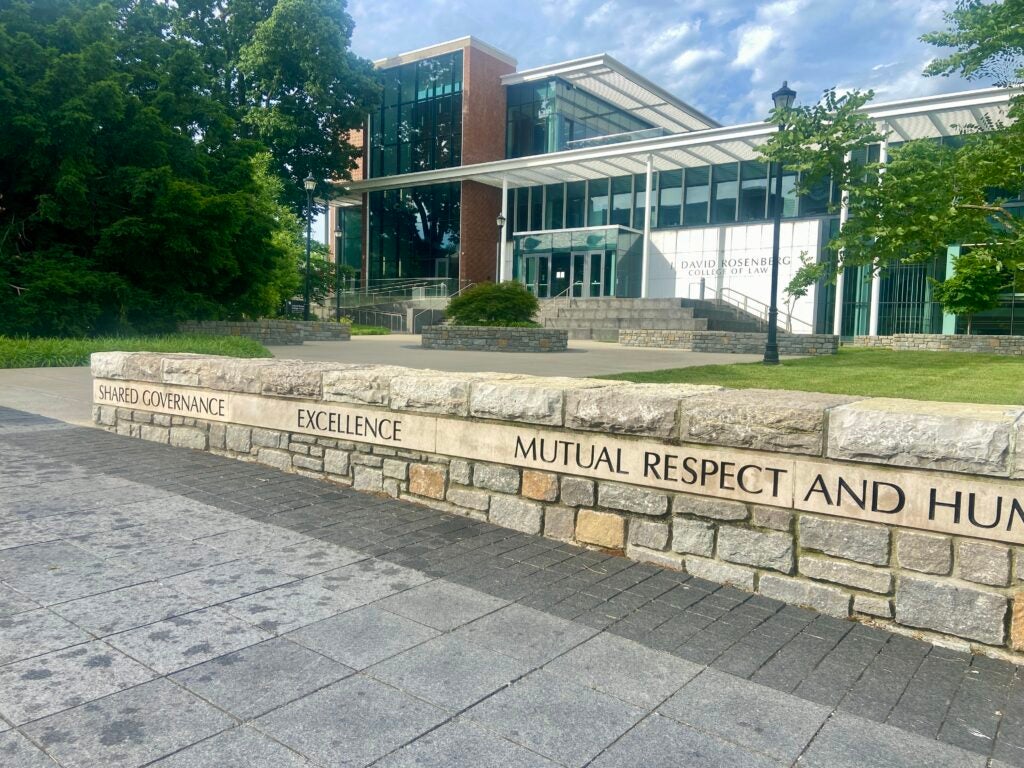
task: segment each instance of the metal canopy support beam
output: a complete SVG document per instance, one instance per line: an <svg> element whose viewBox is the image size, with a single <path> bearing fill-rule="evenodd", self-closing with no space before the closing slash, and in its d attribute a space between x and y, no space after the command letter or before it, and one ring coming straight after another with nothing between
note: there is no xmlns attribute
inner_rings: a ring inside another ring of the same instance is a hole
<svg viewBox="0 0 1024 768"><path fill-rule="evenodd" d="M499 283L507 279L507 273L506 263L507 261L509 216L508 205L508 194L509 190L507 176L502 179L502 203L501 207L502 225L500 232L499 263L496 279Z"/></svg>
<svg viewBox="0 0 1024 768"><path fill-rule="evenodd" d="M653 163L653 155L648 153L646 163L645 206L642 257L641 298L646 298L648 294L648 284L651 236L651 214Z"/></svg>
<svg viewBox="0 0 1024 768"><path fill-rule="evenodd" d="M874 336L878 335L880 304L880 272L877 267L873 270L870 292L869 329L869 335ZM888 161L888 140L883 140L880 145L880 152L879 161L883 166Z"/></svg>

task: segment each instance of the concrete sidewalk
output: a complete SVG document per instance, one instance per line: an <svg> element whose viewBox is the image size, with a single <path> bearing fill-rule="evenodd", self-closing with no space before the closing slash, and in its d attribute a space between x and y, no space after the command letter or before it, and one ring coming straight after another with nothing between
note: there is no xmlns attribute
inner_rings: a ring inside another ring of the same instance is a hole
<svg viewBox="0 0 1024 768"><path fill-rule="evenodd" d="M732 766L967 767L1024 765L1024 676L1011 664L936 647L852 622L841 621L681 574L246 463L121 437L0 408L0 766L287 768L293 766Z"/></svg>
<svg viewBox="0 0 1024 768"><path fill-rule="evenodd" d="M527 354L425 350L420 347L418 335L354 337L350 342L310 342L300 346L269 347L272 354L278 359L396 365L452 371L489 371L547 376L592 376L616 373L756 361L758 356L696 353L673 350L632 348L589 341L572 341L567 353ZM0 405L79 425L91 425L91 375L88 367L66 368L0 369Z"/></svg>

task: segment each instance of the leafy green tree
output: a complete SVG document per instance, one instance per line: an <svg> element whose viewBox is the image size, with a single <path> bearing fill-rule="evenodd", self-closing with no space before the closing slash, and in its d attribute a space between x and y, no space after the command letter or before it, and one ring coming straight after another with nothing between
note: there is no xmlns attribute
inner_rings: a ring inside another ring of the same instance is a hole
<svg viewBox="0 0 1024 768"><path fill-rule="evenodd" d="M959 73L969 79L991 78L1000 85L1010 85L1024 81L1024 0L1002 0L998 2L984 2L980 0L958 0L955 9L944 14L949 29L922 35L922 40L940 47L955 48L955 52L945 57L933 60L924 71L928 75L945 75Z"/></svg>
<svg viewBox="0 0 1024 768"><path fill-rule="evenodd" d="M470 287L451 300L445 312L450 322L456 325L487 326L531 325L539 306L537 298L520 281L507 281L499 283L483 283Z"/></svg>
<svg viewBox="0 0 1024 768"><path fill-rule="evenodd" d="M954 274L941 282L931 279L934 297L947 313L967 317L967 334L971 334L972 319L974 314L997 307L999 303L999 295L1007 286L1007 273L994 270L990 259L980 258L972 252L957 257L954 261Z"/></svg>

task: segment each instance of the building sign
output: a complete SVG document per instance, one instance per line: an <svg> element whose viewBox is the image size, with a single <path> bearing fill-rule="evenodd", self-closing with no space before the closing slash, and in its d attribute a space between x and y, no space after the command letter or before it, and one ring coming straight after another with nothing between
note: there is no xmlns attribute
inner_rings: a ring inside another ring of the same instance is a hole
<svg viewBox="0 0 1024 768"><path fill-rule="evenodd" d="M965 475L800 457L792 455L689 444L673 445L647 439L491 422L484 424L457 418L173 386L97 379L94 383L94 403L171 415L298 433L546 471L665 490L1019 544L1024 544L1024 483Z"/></svg>

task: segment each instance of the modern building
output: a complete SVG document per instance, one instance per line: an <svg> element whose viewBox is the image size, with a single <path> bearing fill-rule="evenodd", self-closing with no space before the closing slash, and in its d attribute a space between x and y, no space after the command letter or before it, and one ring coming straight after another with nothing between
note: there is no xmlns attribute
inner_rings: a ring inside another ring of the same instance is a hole
<svg viewBox="0 0 1024 768"><path fill-rule="evenodd" d="M768 304L772 241L770 171L755 149L775 128L765 121L725 127L605 54L519 71L511 57L469 36L376 62L385 87L380 108L368 117L363 137L363 159L354 182L345 185L332 211L337 258L358 270L363 285L414 280L447 280L452 289L486 280L520 279L539 297L710 297L753 308ZM873 277L857 269L846 270L836 284L825 283L780 313L793 332L841 332L842 336L903 332L954 332L957 321L931 300L929 277L943 278L956 249L931 264L897 266ZM965 126L985 127L1005 118L1011 89L986 89L872 105L868 111L889 139L862 150L865 160L884 159L891 143L920 139L953 140ZM841 190L827 181L805 196L795 195L796 174L784 171L779 284L785 286L803 259L828 259L825 247L843 216L828 209L841 201ZM1010 291L1004 308L974 321L979 332L1024 332L1024 294Z"/></svg>

